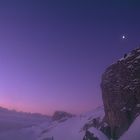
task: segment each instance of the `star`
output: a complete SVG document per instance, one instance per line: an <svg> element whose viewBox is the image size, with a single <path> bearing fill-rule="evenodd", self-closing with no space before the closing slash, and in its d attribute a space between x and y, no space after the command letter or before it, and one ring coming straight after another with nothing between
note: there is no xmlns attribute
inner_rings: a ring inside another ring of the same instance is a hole
<svg viewBox="0 0 140 140"><path fill-rule="evenodd" d="M122 35L122 39L126 39L126 36L124 35Z"/></svg>

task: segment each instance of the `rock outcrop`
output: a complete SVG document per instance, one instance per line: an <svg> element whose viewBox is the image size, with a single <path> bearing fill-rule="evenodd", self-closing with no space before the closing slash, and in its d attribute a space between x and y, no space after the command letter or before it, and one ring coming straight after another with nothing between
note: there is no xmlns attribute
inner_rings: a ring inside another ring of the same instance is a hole
<svg viewBox="0 0 140 140"><path fill-rule="evenodd" d="M118 137L122 135L124 131L126 131L136 117L137 116L139 115L140 111L140 48L134 50L127 54L125 54L123 58L119 60L114 64L107 68L105 72L102 76L101 88L102 90L102 95L105 111L105 120L108 125L108 130L110 130L110 134L111 138L118 139Z"/></svg>
<svg viewBox="0 0 140 140"><path fill-rule="evenodd" d="M74 116L74 115L71 114L63 111L56 111L52 117L53 121L62 121L66 119Z"/></svg>

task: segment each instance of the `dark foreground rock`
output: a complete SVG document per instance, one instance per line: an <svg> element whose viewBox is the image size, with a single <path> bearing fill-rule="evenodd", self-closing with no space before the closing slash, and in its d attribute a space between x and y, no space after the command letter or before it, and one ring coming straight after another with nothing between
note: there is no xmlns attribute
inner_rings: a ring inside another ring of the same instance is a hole
<svg viewBox="0 0 140 140"><path fill-rule="evenodd" d="M85 135L83 139L84 140L100 140L95 136L94 135L94 134L87 130L85 133Z"/></svg>
<svg viewBox="0 0 140 140"><path fill-rule="evenodd" d="M122 135L128 128L136 117L140 114L140 48L134 50L128 54L125 54L124 57L114 64L107 68L105 72L102 77L101 87L102 89L102 95L105 111L105 121L107 124L106 129L102 128L100 129L105 129L102 131L107 131L108 135L113 138L116 139Z"/></svg>

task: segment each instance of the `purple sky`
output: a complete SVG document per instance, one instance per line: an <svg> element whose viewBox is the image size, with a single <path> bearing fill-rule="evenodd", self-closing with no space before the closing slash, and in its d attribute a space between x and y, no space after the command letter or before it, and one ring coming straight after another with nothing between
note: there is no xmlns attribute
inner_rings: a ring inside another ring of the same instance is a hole
<svg viewBox="0 0 140 140"><path fill-rule="evenodd" d="M51 114L56 110L63 110L74 113L79 113L93 109L102 104L100 87L101 75L107 66L114 62L126 52L138 46L140 42L140 7L139 9L140 3L134 3L134 1L117 0L117 2L100 0L88 0L90 1L83 0L67 2L62 0L58 1L51 0L41 1L43 0L13 1L4 1L0 1L0 65L0 105L9 108L25 111L38 112L47 114ZM121 35L126 35L127 39L122 41Z"/></svg>

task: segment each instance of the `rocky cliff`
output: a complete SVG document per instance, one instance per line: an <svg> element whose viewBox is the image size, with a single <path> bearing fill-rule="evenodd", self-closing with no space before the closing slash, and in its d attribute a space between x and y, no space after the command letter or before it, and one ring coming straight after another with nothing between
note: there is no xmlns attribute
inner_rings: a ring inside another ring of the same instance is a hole
<svg viewBox="0 0 140 140"><path fill-rule="evenodd" d="M116 139L125 131L126 131L136 117L137 116L139 115L140 111L140 48L137 48L129 53L124 55L124 57L116 62L116 63L107 68L105 72L102 76L101 88L102 90L102 95L105 111L105 120L108 125L108 130L110 130L110 136L115 139Z"/></svg>

